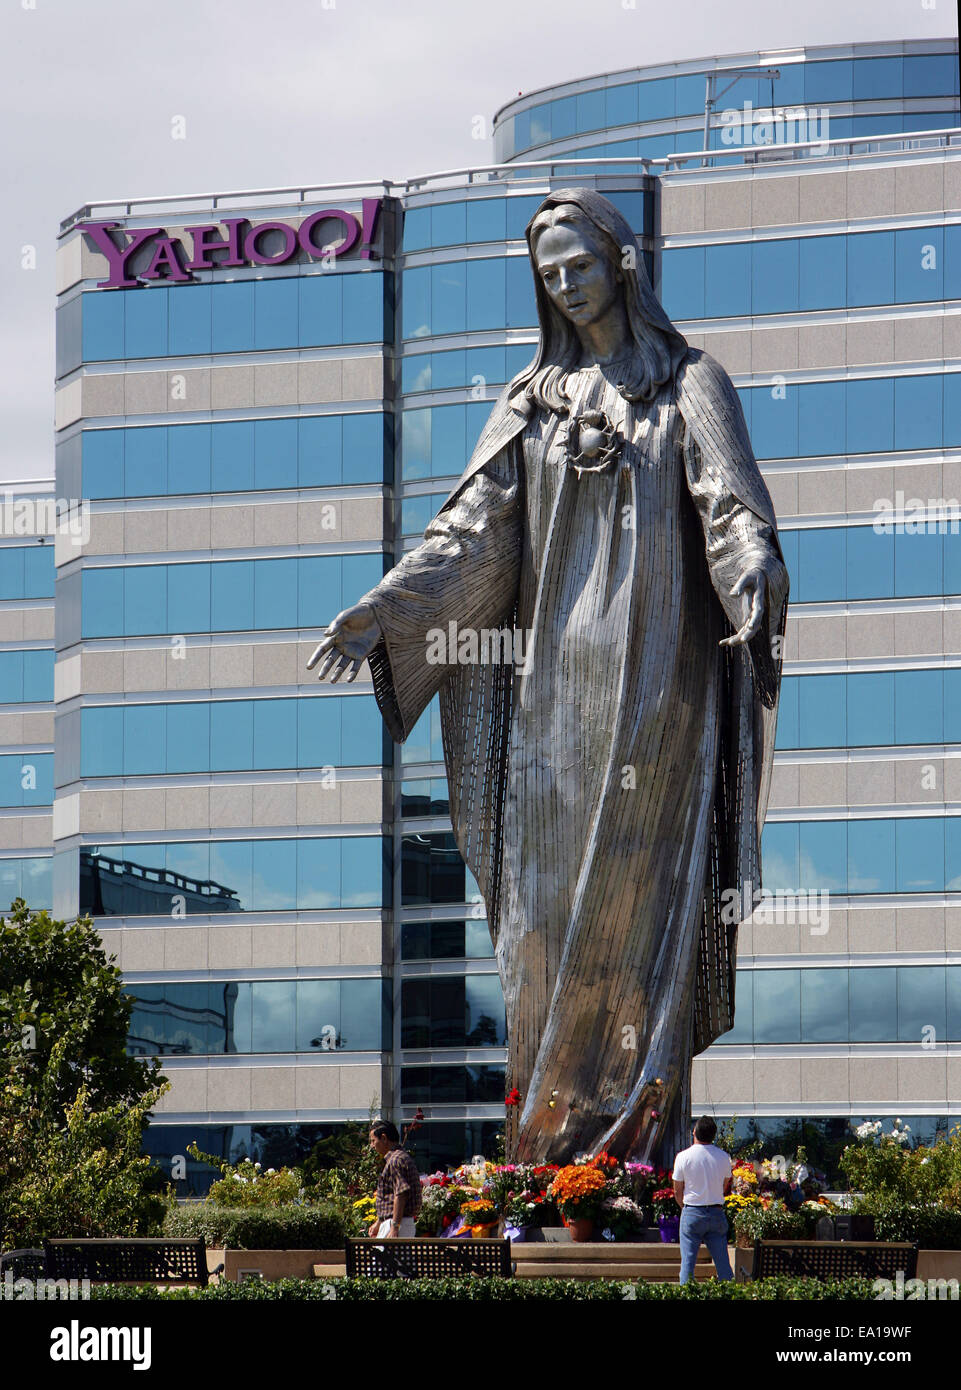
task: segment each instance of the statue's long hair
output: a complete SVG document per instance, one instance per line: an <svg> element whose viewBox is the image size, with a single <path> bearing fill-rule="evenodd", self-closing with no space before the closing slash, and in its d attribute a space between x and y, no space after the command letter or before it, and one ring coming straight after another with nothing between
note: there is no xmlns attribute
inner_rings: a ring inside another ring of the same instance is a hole
<svg viewBox="0 0 961 1390"><path fill-rule="evenodd" d="M554 305L536 269L535 251L539 234L553 225L588 223L613 267L620 271L627 317L636 348L631 360L623 365L616 389L629 401L650 400L673 375L689 348L686 340L674 326L653 294L638 243L625 218L609 200L590 189L566 189L553 192L539 206L526 229L540 330L535 358L509 384L510 405L529 414L536 405L562 415L569 411L570 399L565 390L566 375L576 368L582 349L575 327ZM545 217L545 212L570 206L571 213Z"/></svg>

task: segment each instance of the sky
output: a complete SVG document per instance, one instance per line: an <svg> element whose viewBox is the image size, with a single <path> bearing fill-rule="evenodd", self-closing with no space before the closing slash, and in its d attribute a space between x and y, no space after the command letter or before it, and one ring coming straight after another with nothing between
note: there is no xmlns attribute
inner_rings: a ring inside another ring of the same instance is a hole
<svg viewBox="0 0 961 1390"><path fill-rule="evenodd" d="M53 476L55 248L60 221L85 203L100 200L358 180L404 179L493 161L490 120L499 107L522 92L621 68L764 48L956 36L955 0L806 0L803 4L753 0L669 0L410 0L20 0L0 0L0 182L4 207L0 230L0 376L3 384L0 483Z"/></svg>

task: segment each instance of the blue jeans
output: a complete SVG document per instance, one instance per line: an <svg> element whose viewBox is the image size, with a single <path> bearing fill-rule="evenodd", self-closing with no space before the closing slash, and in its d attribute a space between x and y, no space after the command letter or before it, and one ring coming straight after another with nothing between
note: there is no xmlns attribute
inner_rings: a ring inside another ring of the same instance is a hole
<svg viewBox="0 0 961 1390"><path fill-rule="evenodd" d="M691 1279L701 1243L706 1245L714 1263L718 1278L722 1280L733 1280L733 1274L728 1255L728 1221L724 1208L702 1207L684 1205L680 1219L679 1240L681 1251L680 1283L684 1284Z"/></svg>

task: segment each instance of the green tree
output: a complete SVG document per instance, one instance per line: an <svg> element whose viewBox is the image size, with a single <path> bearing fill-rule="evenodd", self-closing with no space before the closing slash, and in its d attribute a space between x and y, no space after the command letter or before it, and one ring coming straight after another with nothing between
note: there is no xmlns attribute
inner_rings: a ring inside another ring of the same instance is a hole
<svg viewBox="0 0 961 1390"><path fill-rule="evenodd" d="M123 992L121 973L107 959L89 918L69 924L54 920L45 912L33 913L18 899L8 919L0 918L0 1246L8 1248L37 1243L50 1235L135 1235L158 1230L165 1211L165 1177L140 1151L150 1109L167 1087L158 1063L129 1056L125 1048L132 1002Z"/></svg>

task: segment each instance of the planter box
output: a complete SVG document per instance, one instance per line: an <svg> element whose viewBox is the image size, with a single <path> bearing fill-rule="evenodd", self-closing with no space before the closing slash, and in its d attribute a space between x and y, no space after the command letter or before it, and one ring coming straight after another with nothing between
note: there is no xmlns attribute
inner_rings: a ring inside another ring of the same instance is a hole
<svg viewBox="0 0 961 1390"><path fill-rule="evenodd" d="M344 1274L344 1250L296 1249L220 1249L209 1247L207 1251L208 1270L213 1270L219 1263L224 1262L224 1271L220 1278L227 1282L238 1283L249 1277L257 1277L267 1280L277 1280L285 1278L313 1278L316 1265L331 1265L331 1277Z"/></svg>

